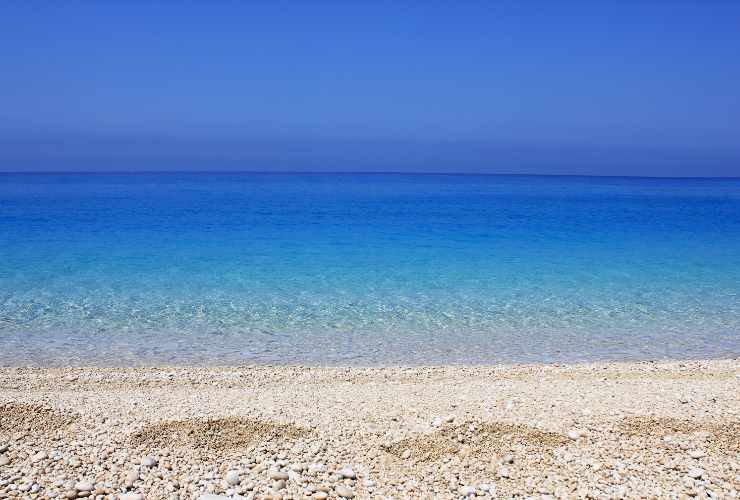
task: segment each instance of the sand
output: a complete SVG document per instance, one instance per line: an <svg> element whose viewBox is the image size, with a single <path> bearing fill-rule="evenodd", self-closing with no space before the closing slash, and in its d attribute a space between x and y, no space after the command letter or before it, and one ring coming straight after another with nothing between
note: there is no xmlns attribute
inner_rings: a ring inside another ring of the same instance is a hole
<svg viewBox="0 0 740 500"><path fill-rule="evenodd" d="M89 368L0 368L0 498L245 498L458 498L465 496L487 498L532 497L537 498L738 497L740 489L740 359L727 360L474 367L386 368L233 367Z"/></svg>

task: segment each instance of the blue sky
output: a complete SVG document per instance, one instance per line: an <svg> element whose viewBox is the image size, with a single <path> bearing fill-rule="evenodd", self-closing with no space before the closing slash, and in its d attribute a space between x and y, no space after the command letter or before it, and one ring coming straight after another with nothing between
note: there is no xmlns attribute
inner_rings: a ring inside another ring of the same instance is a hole
<svg viewBox="0 0 740 500"><path fill-rule="evenodd" d="M0 12L0 171L58 170L180 170L403 171L627 175L740 175L740 2L644 1L612 2L437 2L433 1L315 2L1 2Z"/></svg>

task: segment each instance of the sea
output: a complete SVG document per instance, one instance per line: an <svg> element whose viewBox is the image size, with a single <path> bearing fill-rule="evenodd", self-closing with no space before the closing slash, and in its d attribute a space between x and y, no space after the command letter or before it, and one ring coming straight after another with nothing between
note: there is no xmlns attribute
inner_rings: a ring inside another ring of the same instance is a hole
<svg viewBox="0 0 740 500"><path fill-rule="evenodd" d="M0 174L0 365L86 365L90 366L284 364L376 366L478 364L740 357L740 179L698 179L538 176L375 174L162 173L114 174Z"/></svg>

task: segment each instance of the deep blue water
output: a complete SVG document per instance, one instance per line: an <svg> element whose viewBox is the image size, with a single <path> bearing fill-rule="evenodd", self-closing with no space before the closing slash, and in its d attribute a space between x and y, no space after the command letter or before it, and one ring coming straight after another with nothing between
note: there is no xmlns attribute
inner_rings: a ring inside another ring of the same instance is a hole
<svg viewBox="0 0 740 500"><path fill-rule="evenodd" d="M715 357L740 355L740 179L661 179L450 175L90 174L0 174L0 364L71 364L230 363L255 362L355 364L417 364Z"/></svg>

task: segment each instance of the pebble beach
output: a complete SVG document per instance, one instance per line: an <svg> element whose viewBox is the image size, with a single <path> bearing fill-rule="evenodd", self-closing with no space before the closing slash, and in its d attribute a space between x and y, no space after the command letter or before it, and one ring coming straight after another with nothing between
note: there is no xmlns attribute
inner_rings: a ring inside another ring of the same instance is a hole
<svg viewBox="0 0 740 500"><path fill-rule="evenodd" d="M724 360L586 364L360 368L329 368L286 366L116 368L0 368L0 498L197 499L460 498L737 498L740 494L740 359Z"/></svg>

